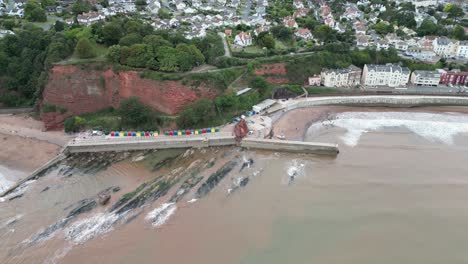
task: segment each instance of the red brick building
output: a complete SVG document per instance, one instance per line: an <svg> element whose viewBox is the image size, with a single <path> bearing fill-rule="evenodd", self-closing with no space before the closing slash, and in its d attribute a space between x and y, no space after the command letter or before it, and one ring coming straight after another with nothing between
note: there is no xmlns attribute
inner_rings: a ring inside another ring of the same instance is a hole
<svg viewBox="0 0 468 264"><path fill-rule="evenodd" d="M442 84L449 85L447 84L458 85L468 85L468 72L443 72L441 75L440 83Z"/></svg>

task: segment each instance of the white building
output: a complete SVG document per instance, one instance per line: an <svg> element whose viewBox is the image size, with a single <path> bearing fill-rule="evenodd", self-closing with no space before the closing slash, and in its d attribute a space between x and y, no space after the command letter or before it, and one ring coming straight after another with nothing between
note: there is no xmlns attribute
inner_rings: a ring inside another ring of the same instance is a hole
<svg viewBox="0 0 468 264"><path fill-rule="evenodd" d="M437 37L433 42L433 48L435 53L440 56L444 58L455 56L454 52L453 51L453 44L451 40L445 37Z"/></svg>
<svg viewBox="0 0 468 264"><path fill-rule="evenodd" d="M440 0L404 0L401 2L411 2L416 8L420 7L437 6L439 1Z"/></svg>
<svg viewBox="0 0 468 264"><path fill-rule="evenodd" d="M328 69L322 70L321 75L321 81L324 86L329 87L349 87L356 86L360 84L362 70L354 65L350 65L348 68L342 69Z"/></svg>
<svg viewBox="0 0 468 264"><path fill-rule="evenodd" d="M295 36L302 39L307 40L311 40L313 38L312 34L309 29L305 28L300 28L295 32Z"/></svg>
<svg viewBox="0 0 468 264"><path fill-rule="evenodd" d="M459 58L468 58L468 41L458 41L456 44L456 57Z"/></svg>
<svg viewBox="0 0 468 264"><path fill-rule="evenodd" d="M426 62L432 62L438 60L439 58L435 52L429 47L411 47L406 50L405 54L414 58L414 59Z"/></svg>
<svg viewBox="0 0 468 264"><path fill-rule="evenodd" d="M252 38L250 34L251 33L244 32L242 32L236 35L234 40L234 44L240 46L240 47L244 47L252 45Z"/></svg>
<svg viewBox="0 0 468 264"><path fill-rule="evenodd" d="M408 68L397 65L390 64L382 65L369 65L365 64L362 75L361 84L367 86L387 86L392 87L405 86L408 82L410 75L410 71Z"/></svg>
<svg viewBox="0 0 468 264"><path fill-rule="evenodd" d="M436 86L439 84L441 75L442 74L437 71L422 71L416 70L418 71L414 71L411 75L411 83L418 86Z"/></svg>

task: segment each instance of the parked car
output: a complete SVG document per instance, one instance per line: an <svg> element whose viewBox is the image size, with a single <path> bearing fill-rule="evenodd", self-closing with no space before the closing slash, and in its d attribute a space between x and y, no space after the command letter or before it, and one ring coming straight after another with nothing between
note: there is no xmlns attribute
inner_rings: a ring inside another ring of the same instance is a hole
<svg viewBox="0 0 468 264"><path fill-rule="evenodd" d="M233 118L232 117L231 123L237 123L241 121L241 118L237 117Z"/></svg>

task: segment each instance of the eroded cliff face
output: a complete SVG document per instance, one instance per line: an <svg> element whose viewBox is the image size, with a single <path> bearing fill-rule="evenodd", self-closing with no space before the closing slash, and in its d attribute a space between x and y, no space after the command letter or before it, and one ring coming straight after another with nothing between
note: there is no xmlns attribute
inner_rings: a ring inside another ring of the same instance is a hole
<svg viewBox="0 0 468 264"><path fill-rule="evenodd" d="M139 97L142 102L147 105L158 111L170 114L175 114L185 106L202 97L209 98L213 98L220 92L214 87L209 87L203 83L196 86L191 85L190 82L162 80L160 81L141 78L139 72L135 71L124 71L116 73L112 69L102 70L94 70L91 65L87 68L84 66L55 66L49 74L48 82L44 88L42 103L49 103L66 109L67 113L47 113L42 115L45 124L47 129L55 129L60 127L66 117L99 110L110 106L117 108L123 99L133 96Z"/></svg>
<svg viewBox="0 0 468 264"><path fill-rule="evenodd" d="M276 84L281 84L288 83L286 65L285 63L273 63L271 64L264 64L258 67L254 70L254 74L258 76L263 76L269 83Z"/></svg>

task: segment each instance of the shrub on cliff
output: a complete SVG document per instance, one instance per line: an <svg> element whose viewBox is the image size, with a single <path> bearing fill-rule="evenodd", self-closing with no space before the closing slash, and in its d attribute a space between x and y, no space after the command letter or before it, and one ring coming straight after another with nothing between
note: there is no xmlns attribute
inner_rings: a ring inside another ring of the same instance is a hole
<svg viewBox="0 0 468 264"><path fill-rule="evenodd" d="M177 125L181 128L191 128L204 127L212 125L216 123L217 118L216 114L216 110L212 101L208 99L199 99L199 100L185 108L179 115L177 121Z"/></svg>
<svg viewBox="0 0 468 264"><path fill-rule="evenodd" d="M64 123L64 129L66 133L78 132L79 130L83 128L86 122L86 120L85 119L78 116L74 116L66 119Z"/></svg>
<svg viewBox="0 0 468 264"><path fill-rule="evenodd" d="M138 97L129 97L121 102L119 107L118 112L121 118L121 125L123 129L131 129L152 130L156 129L160 124L161 120L157 114L153 110L146 106L140 101Z"/></svg>
<svg viewBox="0 0 468 264"><path fill-rule="evenodd" d="M85 38L83 38L79 40L75 48L75 55L79 58L83 59L92 58L96 57L96 52L94 46L89 39Z"/></svg>

